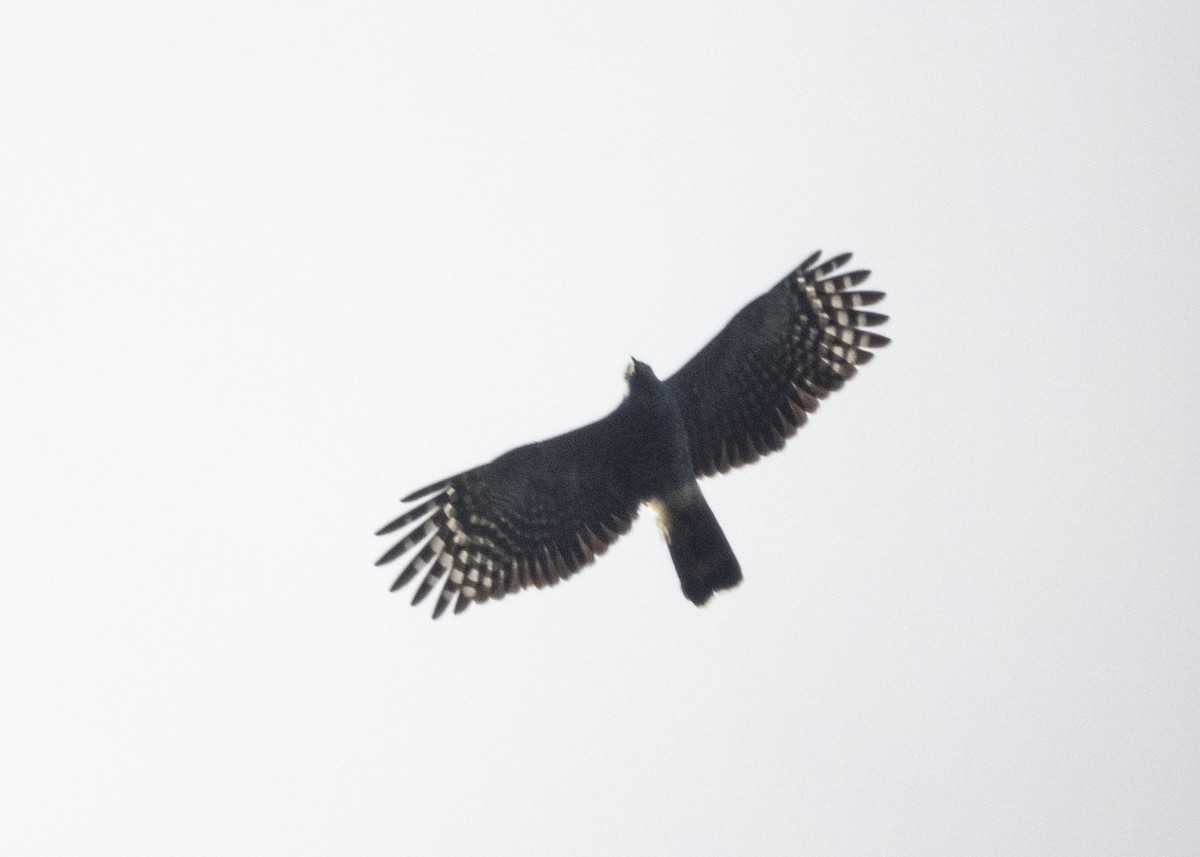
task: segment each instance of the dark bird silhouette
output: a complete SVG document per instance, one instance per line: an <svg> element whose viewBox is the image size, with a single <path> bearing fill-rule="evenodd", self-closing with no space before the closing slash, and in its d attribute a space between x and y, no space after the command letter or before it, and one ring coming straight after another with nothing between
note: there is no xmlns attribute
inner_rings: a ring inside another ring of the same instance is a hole
<svg viewBox="0 0 1200 857"><path fill-rule="evenodd" d="M634 359L626 372L628 393L618 407L602 419L565 434L513 449L489 463L437 481L402 499L417 504L378 531L378 535L407 531L375 564L383 565L417 549L392 586L393 591L422 575L413 599L415 605L441 584L432 615L438 618L453 601L456 614L474 602L496 599L524 588L552 585L587 566L629 528L643 503L657 514L685 597L700 606L715 592L735 586L743 578L739 564L696 479L724 472L781 449L828 393L841 388L888 338L863 329L884 323L888 316L862 309L883 299L881 292L852 290L868 277L869 270L836 273L852 256L848 253L820 262L819 250L772 288L739 311L727 326L674 375L661 382L648 365Z"/></svg>

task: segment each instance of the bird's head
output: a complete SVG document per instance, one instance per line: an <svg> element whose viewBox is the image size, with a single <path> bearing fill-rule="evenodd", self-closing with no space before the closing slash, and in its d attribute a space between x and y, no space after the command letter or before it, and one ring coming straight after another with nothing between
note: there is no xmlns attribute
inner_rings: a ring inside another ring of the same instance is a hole
<svg viewBox="0 0 1200 857"><path fill-rule="evenodd" d="M647 364L631 357L631 361L625 371L625 378L630 391L638 387L658 384L658 380L652 368Z"/></svg>

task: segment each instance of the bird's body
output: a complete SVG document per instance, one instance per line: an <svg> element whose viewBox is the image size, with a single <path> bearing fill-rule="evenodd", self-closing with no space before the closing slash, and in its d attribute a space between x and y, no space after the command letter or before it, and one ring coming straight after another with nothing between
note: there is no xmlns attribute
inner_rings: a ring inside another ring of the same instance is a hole
<svg viewBox="0 0 1200 857"><path fill-rule="evenodd" d="M409 527L407 534L376 562L386 564L424 543L393 584L396 590L423 572L414 605L445 579L433 612L436 618L454 601L455 610L528 587L551 585L588 564L630 526L642 503L657 513L686 598L698 604L741 581L741 569L697 482L697 477L723 472L781 448L829 391L837 388L872 356L865 348L886 345L887 338L857 328L884 322L887 317L859 309L884 297L880 293L847 291L867 277L865 270L822 279L849 260L849 253L814 267L820 254L814 254L780 283L742 309L721 332L671 378L661 382L647 364L634 360L627 372L628 394L615 410L600 420L553 438L519 447L484 465L430 485L404 498L419 503L379 531L380 535Z"/></svg>

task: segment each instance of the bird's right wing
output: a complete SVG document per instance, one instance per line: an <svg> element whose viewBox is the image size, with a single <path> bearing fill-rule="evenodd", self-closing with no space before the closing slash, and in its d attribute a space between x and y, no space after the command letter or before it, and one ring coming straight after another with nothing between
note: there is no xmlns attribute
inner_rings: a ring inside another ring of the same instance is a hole
<svg viewBox="0 0 1200 857"><path fill-rule="evenodd" d="M408 528L399 541L375 563L385 565L421 545L393 584L393 592L424 573L413 599L415 605L445 580L432 614L437 619L453 601L456 614L474 601L481 602L526 588L552 585L589 564L631 526L639 508L635 498L624 497L613 481L614 463L606 459L606 418L552 439L513 449L492 462L438 482L405 497L403 502L418 501L416 505L378 531L378 536Z"/></svg>
<svg viewBox="0 0 1200 857"><path fill-rule="evenodd" d="M712 475L751 462L782 447L829 392L837 389L874 355L869 349L887 345L889 338L861 329L883 323L888 316L861 309L884 299L881 292L851 290L870 275L866 270L835 274L852 256L847 253L818 264L820 252L813 254L773 288L750 303L667 382L684 417L695 474Z"/></svg>

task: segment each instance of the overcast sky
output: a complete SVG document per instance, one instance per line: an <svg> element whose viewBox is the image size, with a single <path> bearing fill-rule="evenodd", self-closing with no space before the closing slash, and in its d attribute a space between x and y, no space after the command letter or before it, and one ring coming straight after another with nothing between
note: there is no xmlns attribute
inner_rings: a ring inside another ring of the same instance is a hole
<svg viewBox="0 0 1200 857"><path fill-rule="evenodd" d="M1193 3L822 4L74 3L9 3L0 17L0 487L0 834L10 854L1195 855L1200 848L1200 471L1196 432L1200 245L1200 14ZM852 252L887 298L892 345L817 414L780 455L702 485L744 569L745 582L699 611L685 600L651 515L576 579L433 622L371 564L389 543L372 535L414 487L604 415L620 400L631 354L669 375L745 304L815 249Z"/></svg>

